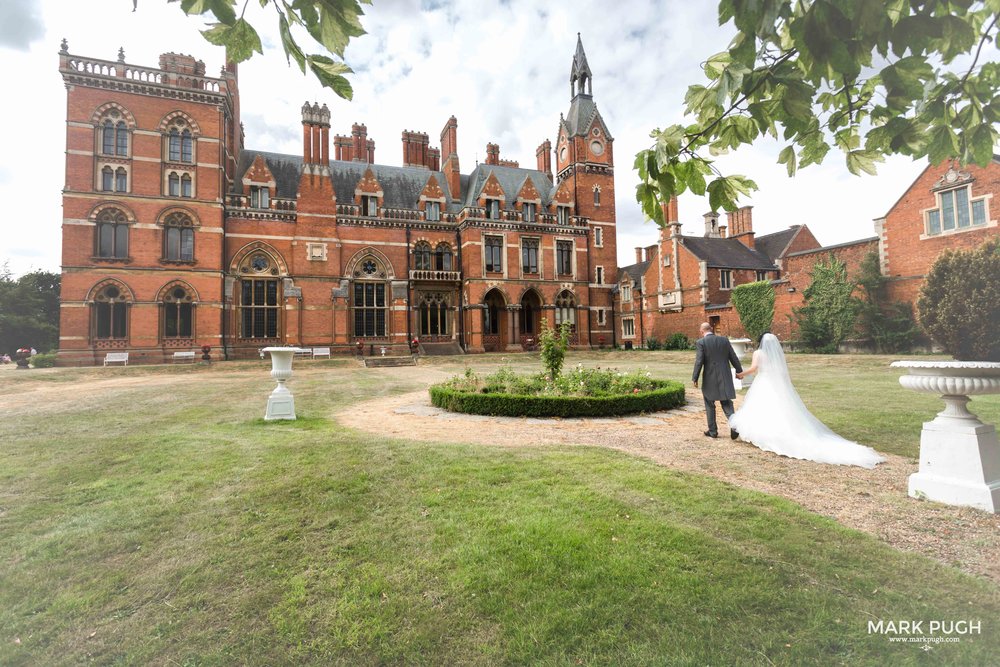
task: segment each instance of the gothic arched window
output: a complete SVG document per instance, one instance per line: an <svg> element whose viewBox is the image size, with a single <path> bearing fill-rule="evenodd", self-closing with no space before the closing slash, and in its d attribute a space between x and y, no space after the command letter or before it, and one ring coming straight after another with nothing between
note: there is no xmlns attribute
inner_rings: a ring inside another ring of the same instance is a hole
<svg viewBox="0 0 1000 667"><path fill-rule="evenodd" d="M193 222L187 214L180 212L175 212L167 216L164 220L164 259L178 261L194 261L194 235Z"/></svg>
<svg viewBox="0 0 1000 667"><path fill-rule="evenodd" d="M571 323L571 331L575 331L576 325L576 302L575 298L571 292L564 290L557 297L555 301L556 308L555 315L556 326L558 326L565 322Z"/></svg>
<svg viewBox="0 0 1000 667"><path fill-rule="evenodd" d="M431 270L432 266L431 257L431 248L429 244L425 242L416 243L414 250L414 265L416 270Z"/></svg>
<svg viewBox="0 0 1000 667"><path fill-rule="evenodd" d="M163 320L163 338L192 338L194 330L194 299L188 290L179 285L167 290L163 297L162 306L164 315Z"/></svg>
<svg viewBox="0 0 1000 667"><path fill-rule="evenodd" d="M435 269L441 271L452 271L452 251L450 245L446 243L441 243L436 247L435 254Z"/></svg>
<svg viewBox="0 0 1000 667"><path fill-rule="evenodd" d="M110 339L126 339L128 330L128 298L124 291L116 284L109 284L101 289L95 296L93 307L93 334L95 339L105 340Z"/></svg>
<svg viewBox="0 0 1000 667"><path fill-rule="evenodd" d="M279 327L279 286L278 271L272 258L263 252L252 253L243 270L249 274L241 280L240 290L240 311L241 337L248 339L277 338Z"/></svg>
<svg viewBox="0 0 1000 667"><path fill-rule="evenodd" d="M371 337L383 337L387 336L388 302L386 272L379 261L372 257L368 257L360 262L354 273L352 308L354 320L354 338Z"/></svg>
<svg viewBox="0 0 1000 667"><path fill-rule="evenodd" d="M95 249L95 256L105 258L128 258L128 243L129 227L127 217L120 209L108 208L100 212L96 220Z"/></svg>
<svg viewBox="0 0 1000 667"><path fill-rule="evenodd" d="M447 297L441 294L424 294L419 306L419 324L418 331L421 336L444 336L448 334L448 308Z"/></svg>

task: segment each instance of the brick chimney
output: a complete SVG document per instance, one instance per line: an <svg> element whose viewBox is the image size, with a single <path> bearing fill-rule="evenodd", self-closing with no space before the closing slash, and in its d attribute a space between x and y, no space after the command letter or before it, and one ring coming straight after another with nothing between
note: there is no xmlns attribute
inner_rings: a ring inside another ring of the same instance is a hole
<svg viewBox="0 0 1000 667"><path fill-rule="evenodd" d="M546 174L549 180L552 181L552 169L551 165L552 153L551 143L547 138L536 150L537 170Z"/></svg>
<svg viewBox="0 0 1000 667"><path fill-rule="evenodd" d="M486 147L486 157L485 164L490 165L499 165L499 145L494 143L488 143Z"/></svg>
<svg viewBox="0 0 1000 667"><path fill-rule="evenodd" d="M679 222L678 200L676 196L674 196L665 204L661 205L665 224L669 225L673 223Z"/></svg>
<svg viewBox="0 0 1000 667"><path fill-rule="evenodd" d="M428 156L427 167L431 170L436 171L440 171L440 164L441 150L438 148L428 148Z"/></svg>
<svg viewBox="0 0 1000 667"><path fill-rule="evenodd" d="M353 143L351 137L343 135L337 135L334 137L335 157L336 160L351 161L353 156Z"/></svg>
<svg viewBox="0 0 1000 667"><path fill-rule="evenodd" d="M368 139L366 143L367 155L367 161L370 165L375 163L375 143L374 139Z"/></svg>
<svg viewBox="0 0 1000 667"><path fill-rule="evenodd" d="M352 126L352 131L351 135L352 141L352 160L366 162L368 155L368 149L367 130L366 125L355 123Z"/></svg>
<svg viewBox="0 0 1000 667"><path fill-rule="evenodd" d="M745 245L752 249L755 247L755 234L752 224L752 206L744 206L728 214L729 222L729 237L738 240Z"/></svg>
<svg viewBox="0 0 1000 667"><path fill-rule="evenodd" d="M643 255L644 247L635 247L634 249L635 251L636 263L641 263L643 260Z"/></svg>
<svg viewBox="0 0 1000 667"><path fill-rule="evenodd" d="M407 130L402 133L403 155L403 166L430 167L429 152L429 139L427 133L417 132L412 132Z"/></svg>
<svg viewBox="0 0 1000 667"><path fill-rule="evenodd" d="M440 170L445 174L452 199L457 200L461 195L459 158L457 152L457 120L455 116L451 116L442 130L441 135L441 151L440 158L444 161Z"/></svg>
<svg viewBox="0 0 1000 667"><path fill-rule="evenodd" d="M307 101L302 108L303 140L303 163L308 164L328 165L329 159L329 144L330 112L325 104L321 107L317 104L310 105Z"/></svg>

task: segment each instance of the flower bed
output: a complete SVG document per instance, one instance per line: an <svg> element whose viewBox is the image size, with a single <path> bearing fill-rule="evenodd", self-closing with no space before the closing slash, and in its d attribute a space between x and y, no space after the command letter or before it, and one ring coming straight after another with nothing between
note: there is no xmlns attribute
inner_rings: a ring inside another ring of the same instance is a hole
<svg viewBox="0 0 1000 667"><path fill-rule="evenodd" d="M510 368L503 368L490 376L480 377L471 371L429 388L433 405L450 411L475 414L534 417L598 417L665 410L683 405L685 401L684 387L680 382L655 380L647 373L622 373L614 370L586 369L578 366L574 371L560 375L554 382L542 374L526 376L515 374Z"/></svg>

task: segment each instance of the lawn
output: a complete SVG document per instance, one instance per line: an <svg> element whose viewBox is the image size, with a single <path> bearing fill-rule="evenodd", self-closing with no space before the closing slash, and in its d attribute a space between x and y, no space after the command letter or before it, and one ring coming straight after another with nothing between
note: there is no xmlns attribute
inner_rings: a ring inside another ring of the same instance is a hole
<svg viewBox="0 0 1000 667"><path fill-rule="evenodd" d="M786 501L606 450L558 447L514 449L388 439L339 427L329 416L354 402L417 389L472 364L478 372L503 363L499 355L431 361L424 378L373 373L342 361L304 363L293 381L300 421L269 424L260 419L271 382L258 362L172 368L61 369L3 373L0 391L9 412L0 433L0 664L667 664L989 664L1000 649L1000 589L919 556L904 554ZM936 400L901 389L886 357L791 357L793 379L813 412L841 434L884 451L914 456L921 422L940 410ZM869 619L982 620L982 633L926 651L867 633ZM567 363L645 368L666 379L688 380L692 353L572 354ZM1000 402L975 399L971 407L986 420L1000 421ZM535 370L537 361L520 355L510 361L516 369Z"/></svg>

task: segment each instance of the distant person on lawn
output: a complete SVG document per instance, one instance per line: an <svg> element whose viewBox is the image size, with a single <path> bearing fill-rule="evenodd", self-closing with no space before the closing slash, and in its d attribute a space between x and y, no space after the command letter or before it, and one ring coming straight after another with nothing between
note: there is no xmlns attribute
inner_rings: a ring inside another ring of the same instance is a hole
<svg viewBox="0 0 1000 667"><path fill-rule="evenodd" d="M728 421L734 412L733 401L736 396L733 375L730 371L730 365L740 374L743 370L740 361L727 337L714 335L710 323L702 323L700 327L700 337L696 344L696 357L692 379L694 386L698 389L700 376L704 370L701 389L705 405L708 429L704 434L712 438L718 437L715 402L719 401ZM735 440L739 437L739 433L731 428L731 438Z"/></svg>

